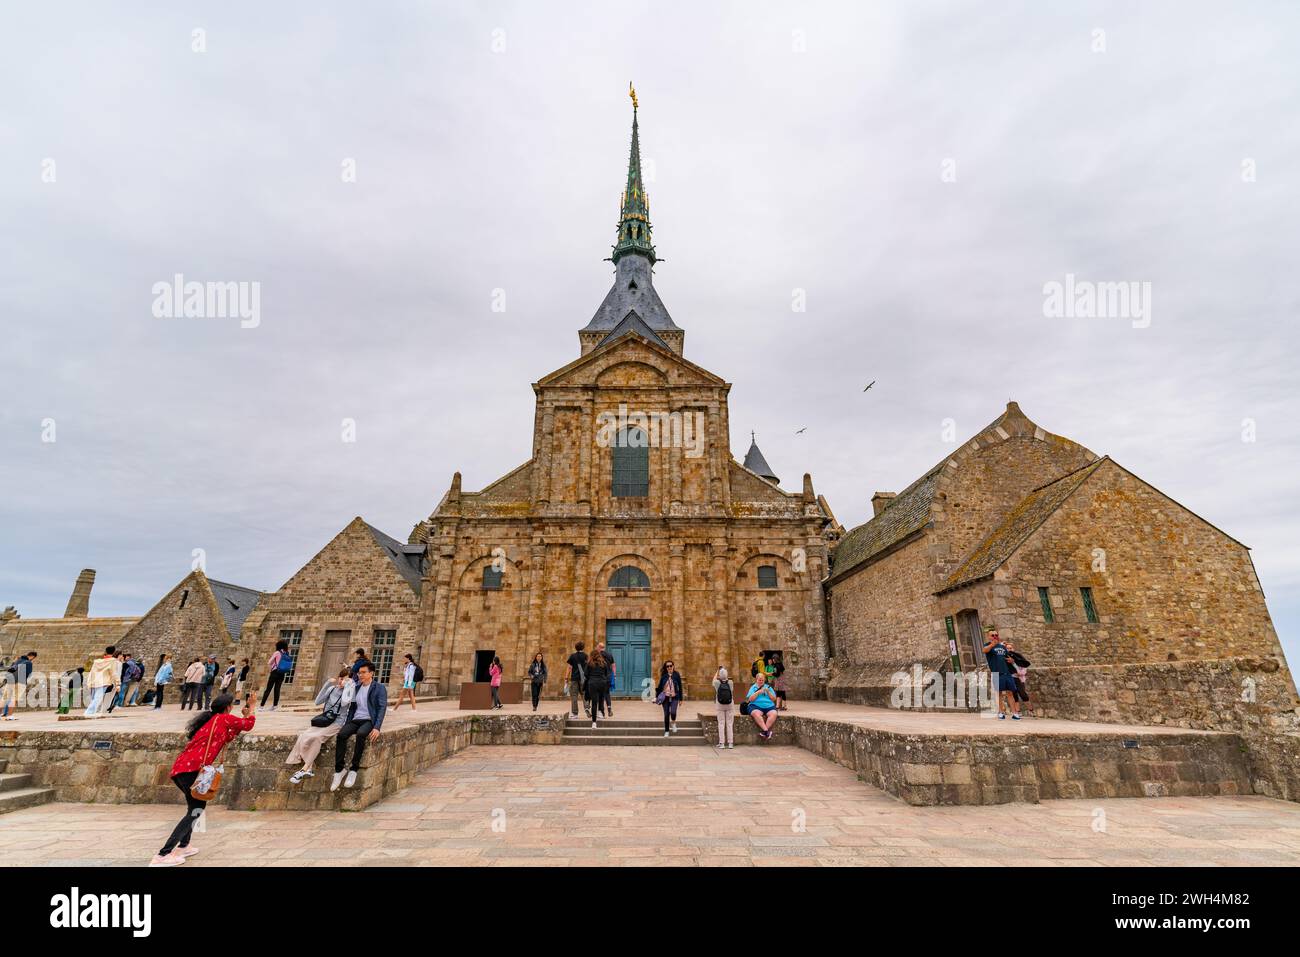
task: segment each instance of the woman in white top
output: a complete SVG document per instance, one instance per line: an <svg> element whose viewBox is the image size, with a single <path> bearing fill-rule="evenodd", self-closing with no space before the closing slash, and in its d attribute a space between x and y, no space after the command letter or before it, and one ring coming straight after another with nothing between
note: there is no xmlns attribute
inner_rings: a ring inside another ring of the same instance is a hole
<svg viewBox="0 0 1300 957"><path fill-rule="evenodd" d="M409 700L412 710L416 709L414 692L416 681L416 665L412 655L406 653L402 686L397 703L393 706L394 712L404 700Z"/></svg>
<svg viewBox="0 0 1300 957"><path fill-rule="evenodd" d="M300 733L285 763L290 764L302 761L303 767L291 776L290 783L299 784L306 778L314 776L314 764L324 743L338 735L346 719L347 712L355 694L355 685L350 679L350 670L344 667L335 678L327 681L315 699L315 703L323 706L322 714L313 719L312 726ZM332 722L320 727L318 721L334 715Z"/></svg>

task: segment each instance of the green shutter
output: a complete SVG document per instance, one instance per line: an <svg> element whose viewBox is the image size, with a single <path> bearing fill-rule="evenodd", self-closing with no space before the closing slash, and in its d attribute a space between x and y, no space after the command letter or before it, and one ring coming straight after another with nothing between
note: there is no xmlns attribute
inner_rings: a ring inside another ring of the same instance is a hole
<svg viewBox="0 0 1300 957"><path fill-rule="evenodd" d="M1049 591L1047 587L1038 587L1038 593L1044 621L1048 623L1054 622L1054 614L1050 599Z"/></svg>
<svg viewBox="0 0 1300 957"><path fill-rule="evenodd" d="M1081 587L1080 591L1086 618L1089 623L1099 623L1099 619L1094 602L1092 592L1090 587Z"/></svg>

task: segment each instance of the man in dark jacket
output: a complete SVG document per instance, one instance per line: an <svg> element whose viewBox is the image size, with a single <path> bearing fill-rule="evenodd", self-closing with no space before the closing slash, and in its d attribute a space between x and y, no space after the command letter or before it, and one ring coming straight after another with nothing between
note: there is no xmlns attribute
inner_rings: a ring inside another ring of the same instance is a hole
<svg viewBox="0 0 1300 957"><path fill-rule="evenodd" d="M0 678L4 685L0 692L0 699L3 699L3 719L16 721L16 717L11 717L9 713L11 705L25 702L26 685L34 668L34 662L37 656L37 651L31 651L15 661Z"/></svg>
<svg viewBox="0 0 1300 957"><path fill-rule="evenodd" d="M346 719L336 739L335 772L330 787L331 791L337 790L340 784L350 789L354 784L367 743L375 741L379 736L387 708L387 687L375 679L373 667L367 660L359 664L356 674L358 682L354 698L348 709ZM356 740L350 770L344 772L349 741L355 736Z"/></svg>

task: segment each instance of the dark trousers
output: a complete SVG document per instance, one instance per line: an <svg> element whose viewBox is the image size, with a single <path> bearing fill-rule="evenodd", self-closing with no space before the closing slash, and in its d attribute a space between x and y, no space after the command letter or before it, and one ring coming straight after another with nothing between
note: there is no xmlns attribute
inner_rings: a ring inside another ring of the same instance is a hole
<svg viewBox="0 0 1300 957"><path fill-rule="evenodd" d="M491 692L493 707L497 708L501 707L500 697L499 690L500 692L499 686L493 685L491 688Z"/></svg>
<svg viewBox="0 0 1300 957"><path fill-rule="evenodd" d="M344 770L349 739L355 736L356 740L350 770L358 771L367 743L367 738L373 727L373 722L369 720L358 721L354 720L344 723L336 739L335 771L340 772Z"/></svg>
<svg viewBox="0 0 1300 957"><path fill-rule="evenodd" d="M111 713L114 709L117 702L117 698L120 688L116 686L110 686L106 693L106 698L108 701L107 713Z"/></svg>
<svg viewBox="0 0 1300 957"><path fill-rule="evenodd" d="M675 697L670 698L665 698L662 703L664 718L664 728L665 732L670 731L670 722L675 722L677 714L679 699Z"/></svg>
<svg viewBox="0 0 1300 957"><path fill-rule="evenodd" d="M213 688L213 684L204 682L201 686L202 709L206 710L210 709L210 705Z"/></svg>
<svg viewBox="0 0 1300 957"><path fill-rule="evenodd" d="M608 682L589 680L587 687L591 717L596 720L598 707L601 714L608 714L605 707L605 702L608 695Z"/></svg>
<svg viewBox="0 0 1300 957"><path fill-rule="evenodd" d="M539 704L541 693L544 687L542 683L536 682L531 683L532 703L533 709L536 710Z"/></svg>
<svg viewBox="0 0 1300 957"><path fill-rule="evenodd" d="M155 696L153 706L156 710L162 707L165 690L167 686L166 684L155 685Z"/></svg>
<svg viewBox="0 0 1300 957"><path fill-rule="evenodd" d="M181 693L181 710L188 710L192 704L197 708L198 702L197 697L198 683L186 682L182 684Z"/></svg>
<svg viewBox="0 0 1300 957"><path fill-rule="evenodd" d="M207 803L193 797L190 791L198 776L199 771L179 773L171 779L185 796L187 808L185 814L175 828L159 852L160 856L168 854L176 847L188 847L195 822L205 809Z"/></svg>
<svg viewBox="0 0 1300 957"><path fill-rule="evenodd" d="M281 687L284 681L285 673L278 670L273 670L268 677L268 683L263 693L261 701L261 706L265 707L268 697L273 694L273 705L278 706L280 698Z"/></svg>

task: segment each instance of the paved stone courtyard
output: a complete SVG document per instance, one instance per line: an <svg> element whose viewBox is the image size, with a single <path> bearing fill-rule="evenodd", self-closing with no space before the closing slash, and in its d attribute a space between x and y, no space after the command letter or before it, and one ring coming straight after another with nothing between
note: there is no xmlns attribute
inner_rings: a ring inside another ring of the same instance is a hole
<svg viewBox="0 0 1300 957"><path fill-rule="evenodd" d="M496 746L469 748L420 774L415 785L361 813L210 811L205 832L194 839L203 851L185 865L332 866L353 863L420 865L800 865L938 866L1300 865L1300 805L1260 797L1124 799L942 808L910 807L858 781L853 773L798 748L667 748ZM0 845L10 865L135 865L147 861L179 817L180 806L61 804L22 810L0 817ZM1104 832L1093 829L1104 814Z"/></svg>

